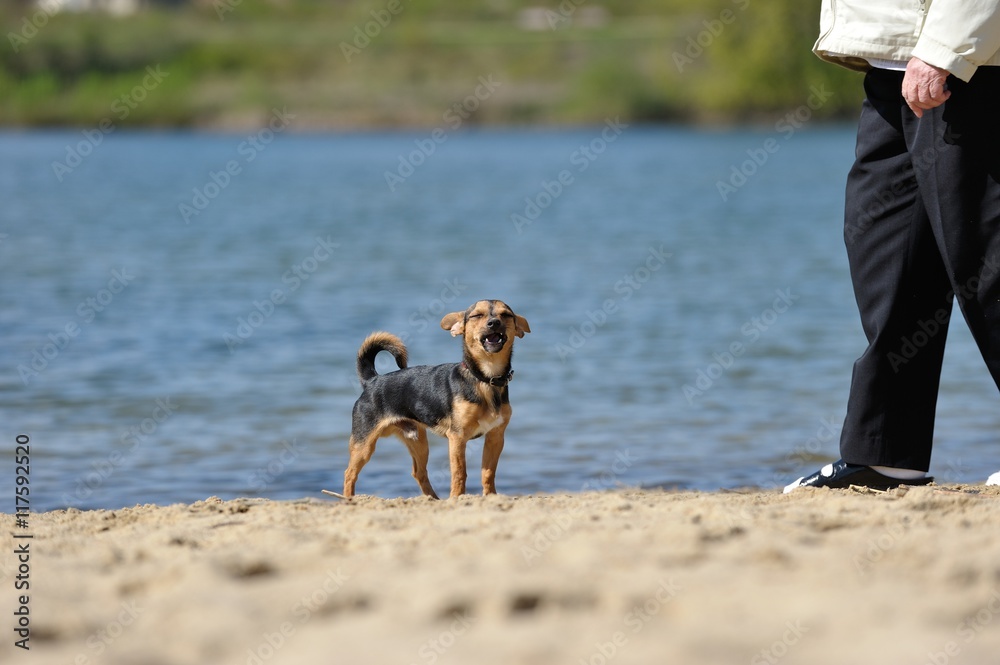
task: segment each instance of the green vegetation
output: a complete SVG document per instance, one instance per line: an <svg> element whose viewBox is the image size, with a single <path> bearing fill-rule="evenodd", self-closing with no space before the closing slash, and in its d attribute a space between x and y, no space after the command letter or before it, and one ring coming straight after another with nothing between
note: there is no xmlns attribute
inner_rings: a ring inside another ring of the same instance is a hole
<svg viewBox="0 0 1000 665"><path fill-rule="evenodd" d="M204 0L174 9L148 9L123 17L95 14L61 13L50 16L37 7L21 5L0 9L5 42L0 48L0 126L96 125L105 119L122 126L246 127L262 124L274 108L288 108L299 126L330 128L405 126L448 126L448 118L472 124L598 123L614 115L631 122L772 120L808 103L813 90L825 91L811 115L828 118L855 114L861 95L859 76L818 60L810 51L818 29L819 0L626 0L598 3L593 0L377 0L370 2L286 0ZM533 17L535 30L525 25Z"/></svg>

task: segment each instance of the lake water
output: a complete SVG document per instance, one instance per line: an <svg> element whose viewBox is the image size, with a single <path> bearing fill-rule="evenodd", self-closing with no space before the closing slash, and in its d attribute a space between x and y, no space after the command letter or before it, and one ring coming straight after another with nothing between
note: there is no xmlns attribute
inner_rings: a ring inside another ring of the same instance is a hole
<svg viewBox="0 0 1000 665"><path fill-rule="evenodd" d="M481 298L500 298L529 320L533 332L517 342L511 396L514 412L498 474L498 489L509 494L633 486L701 489L781 485L835 457L852 364L864 345L850 286L842 237L842 191L855 143L851 127L714 131L614 126L574 129L305 135L282 131L252 134L125 133L35 132L0 134L0 416L5 483L13 480L15 438L30 437L32 509L116 507L193 501L210 496L320 497L319 489L341 489L353 403L360 391L353 369L356 349L367 333L381 328L405 336L413 365L458 361L460 344L437 326L442 315ZM995 390L961 320L955 320L946 361L932 472L945 481L981 482L1000 467L1000 411ZM358 492L388 497L418 495L404 446L387 438L361 476ZM441 493L448 487L446 442L431 437L432 482ZM470 491L477 491L481 439L469 444Z"/></svg>

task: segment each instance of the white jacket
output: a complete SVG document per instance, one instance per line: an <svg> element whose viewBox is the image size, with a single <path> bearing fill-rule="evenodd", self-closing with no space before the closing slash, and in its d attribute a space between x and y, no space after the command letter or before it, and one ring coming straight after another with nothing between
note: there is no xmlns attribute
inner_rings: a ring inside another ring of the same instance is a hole
<svg viewBox="0 0 1000 665"><path fill-rule="evenodd" d="M932 65L943 68L964 81L970 80L979 66L1000 66L1000 0L822 0L820 36L813 49L819 57L852 69L868 70L870 60L891 61L905 63L912 57L917 57Z"/></svg>

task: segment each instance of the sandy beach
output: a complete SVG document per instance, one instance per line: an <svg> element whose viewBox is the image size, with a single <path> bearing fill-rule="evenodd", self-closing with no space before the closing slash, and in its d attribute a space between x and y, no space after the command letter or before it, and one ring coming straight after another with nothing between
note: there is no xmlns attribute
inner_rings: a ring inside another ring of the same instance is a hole
<svg viewBox="0 0 1000 665"><path fill-rule="evenodd" d="M2 517L3 663L370 663L429 664L777 663L913 665L927 663L996 663L1000 636L1000 487L949 485L875 492L852 490L802 490L791 495L757 491L712 493L631 491L553 495L466 497L452 501L361 497L349 503L319 497L290 502L206 499L189 505L139 506L113 511L58 511L31 515L27 529L17 528L12 514ZM15 647L21 593L29 595L30 652ZM19 564L16 549L29 551L29 590L15 591Z"/></svg>

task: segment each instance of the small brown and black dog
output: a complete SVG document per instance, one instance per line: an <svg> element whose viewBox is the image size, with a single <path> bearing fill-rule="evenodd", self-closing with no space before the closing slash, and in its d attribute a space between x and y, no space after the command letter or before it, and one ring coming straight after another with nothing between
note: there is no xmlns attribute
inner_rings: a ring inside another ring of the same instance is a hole
<svg viewBox="0 0 1000 665"><path fill-rule="evenodd" d="M482 464L482 494L496 494L495 477L498 461L504 445L504 434L512 413L507 385L512 377L511 361L514 337L522 337L530 331L528 322L500 300L480 300L463 312L453 312L442 318L440 326L455 336L463 336L463 362L407 368L407 351L401 339L389 333L377 331L366 338L358 352L357 369L364 390L353 407L349 463L344 475L343 497L353 497L360 471L372 456L378 439L391 434L400 438L407 447L413 460L413 475L425 495L438 499L428 477L427 468L429 452L427 428L448 439L451 476L450 497L464 494L466 486L466 445L469 440L485 435ZM375 370L375 357L382 350L394 355L399 370L382 375Z"/></svg>

